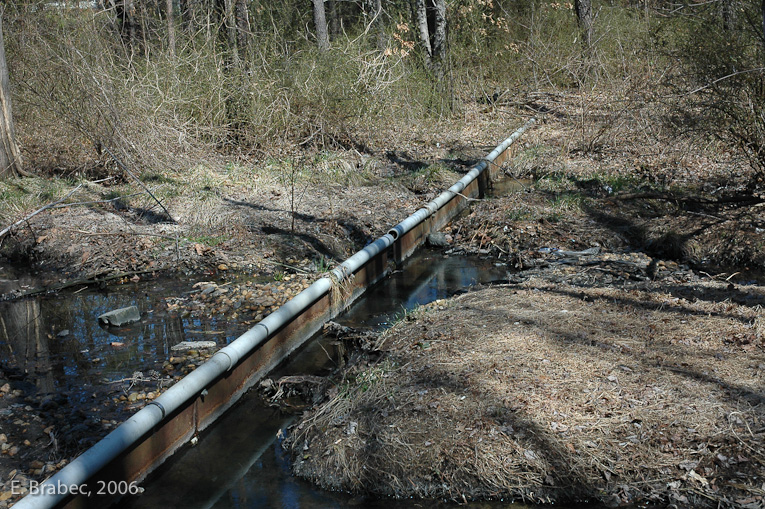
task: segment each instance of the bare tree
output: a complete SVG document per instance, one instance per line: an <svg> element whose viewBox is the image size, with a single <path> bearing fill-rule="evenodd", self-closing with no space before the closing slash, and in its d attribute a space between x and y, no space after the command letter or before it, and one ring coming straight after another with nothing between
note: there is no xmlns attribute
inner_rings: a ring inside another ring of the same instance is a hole
<svg viewBox="0 0 765 509"><path fill-rule="evenodd" d="M4 48L2 25L3 9L0 5L0 177L27 175L21 168L21 158L19 150L15 140L15 132L12 114L9 77Z"/></svg>
<svg viewBox="0 0 765 509"><path fill-rule="evenodd" d="M139 49L141 28L137 13L137 8L135 0L121 0L114 3L118 24L122 38L126 45L133 51Z"/></svg>
<svg viewBox="0 0 765 509"><path fill-rule="evenodd" d="M327 0L328 9L327 14L329 19L328 23L329 27L329 33L332 38L335 38L340 35L341 31L341 23L339 11L338 6L338 0Z"/></svg>
<svg viewBox="0 0 765 509"><path fill-rule="evenodd" d="M580 30L583 44L585 51L589 52L591 48L593 30L592 7L591 0L575 0L575 9Z"/></svg>
<svg viewBox="0 0 765 509"><path fill-rule="evenodd" d="M382 6L382 0L366 0L363 2L364 10L364 15L373 28L376 37L378 50L383 51L387 46L387 39L385 31L385 18L386 14Z"/></svg>
<svg viewBox="0 0 765 509"><path fill-rule="evenodd" d="M173 6L174 0L166 0L166 18L168 37L168 47L171 58L175 58L176 43L175 36L174 15L174 11Z"/></svg>
<svg viewBox="0 0 765 509"><path fill-rule="evenodd" d="M329 49L329 43L328 30L325 11L324 0L312 0L313 6L313 15L316 33L317 43L320 50L323 51Z"/></svg>
<svg viewBox="0 0 765 509"><path fill-rule="evenodd" d="M249 41L252 30L247 3L247 0L235 0L235 11L237 35L237 48L241 59L246 62L249 49Z"/></svg>
<svg viewBox="0 0 765 509"><path fill-rule="evenodd" d="M227 45L231 55L232 63L235 67L240 65L240 60L236 45L237 37L237 27L234 0L223 0L224 8L224 22L226 33Z"/></svg>
<svg viewBox="0 0 765 509"><path fill-rule="evenodd" d="M447 60L447 33L446 0L414 0L413 10L421 48L425 57L427 66L440 81L445 75L445 67Z"/></svg>

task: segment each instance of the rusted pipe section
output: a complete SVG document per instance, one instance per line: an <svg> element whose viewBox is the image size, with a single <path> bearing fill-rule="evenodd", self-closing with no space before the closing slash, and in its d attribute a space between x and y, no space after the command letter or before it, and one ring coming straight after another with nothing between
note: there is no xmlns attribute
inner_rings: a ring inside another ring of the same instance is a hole
<svg viewBox="0 0 765 509"><path fill-rule="evenodd" d="M379 238L346 260L325 277L317 281L268 316L128 419L108 435L40 486L38 490L19 501L14 507L20 509L44 509L68 502L72 505L102 507L97 497L82 496L72 499L71 488L83 485L98 477L133 481L142 479L181 446L235 403L247 389L296 349L328 320L343 310L334 305L332 291L338 291L337 300L346 305L387 274L390 250L397 261L404 259L421 243L425 234L439 227L467 205L463 191L475 195L480 192L475 180L492 164L498 164L507 157L506 149L536 122L532 119L503 142L461 179L447 190ZM91 493L97 488L90 485Z"/></svg>

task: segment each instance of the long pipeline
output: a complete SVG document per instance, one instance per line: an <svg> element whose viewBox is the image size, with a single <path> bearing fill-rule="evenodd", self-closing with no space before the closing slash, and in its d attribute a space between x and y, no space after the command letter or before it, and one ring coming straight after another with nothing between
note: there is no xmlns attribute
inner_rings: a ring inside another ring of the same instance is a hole
<svg viewBox="0 0 765 509"><path fill-rule="evenodd" d="M174 413L206 393L207 388L268 340L272 336L343 282L350 278L370 261L393 246L396 241L435 213L454 197L458 196L516 140L535 123L535 119L531 119L498 146L454 185L379 238L343 262L326 277L320 279L265 318L231 343L217 352L207 361L133 415L108 435L42 484L39 489L19 501L14 507L21 509L41 509L52 508L68 499L72 495L60 487L80 486L86 483L108 464L154 430ZM357 295L342 295L345 301L353 300ZM231 405L242 393L232 394ZM338 309L331 311L333 315L340 313ZM191 438L189 433L184 440ZM158 464L149 466L154 469Z"/></svg>

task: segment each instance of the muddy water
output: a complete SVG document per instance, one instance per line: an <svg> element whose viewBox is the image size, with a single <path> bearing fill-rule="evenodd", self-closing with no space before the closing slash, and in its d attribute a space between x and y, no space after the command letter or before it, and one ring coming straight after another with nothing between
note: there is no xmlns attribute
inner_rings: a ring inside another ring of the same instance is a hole
<svg viewBox="0 0 765 509"><path fill-rule="evenodd" d="M322 491L290 475L290 466L277 438L294 418L262 404L256 395L249 394L210 429L203 433L196 448L187 447L144 484L145 491L142 495L123 501L121 507L142 508L187 507L192 508L241 508L270 507L299 508L350 507L355 506L389 508L420 506L433 507L439 504L431 501L424 502L356 499L346 494ZM485 259L460 257L447 257L438 252L422 251L413 257L404 267L370 290L342 316L335 321L348 326L378 329L386 327L405 312L419 305L450 296L475 284L502 280L507 277L504 266ZM337 359L333 355L332 341L319 336L273 375L323 373L332 368Z"/></svg>

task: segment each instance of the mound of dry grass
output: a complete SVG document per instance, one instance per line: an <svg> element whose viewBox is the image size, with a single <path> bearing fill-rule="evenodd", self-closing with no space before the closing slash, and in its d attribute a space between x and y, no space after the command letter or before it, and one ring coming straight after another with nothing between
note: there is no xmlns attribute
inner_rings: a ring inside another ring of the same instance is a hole
<svg viewBox="0 0 765 509"><path fill-rule="evenodd" d="M380 362L355 374L331 400L303 419L293 430L287 443L295 456L294 472L327 488L397 497L433 497L457 500L501 498L553 503L598 499L610 503L659 500L680 505L741 506L763 502L765 393L762 381L765 364L761 310L749 306L764 300L761 287L728 288L725 283L697 282L648 289L568 286L533 277L522 284L489 288L463 295L397 325L384 336L387 353ZM749 305L733 304L733 298Z"/></svg>

